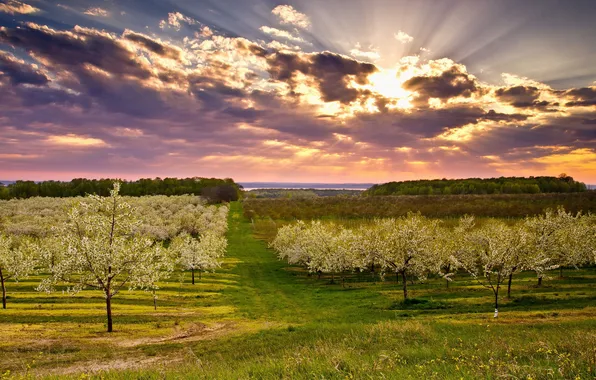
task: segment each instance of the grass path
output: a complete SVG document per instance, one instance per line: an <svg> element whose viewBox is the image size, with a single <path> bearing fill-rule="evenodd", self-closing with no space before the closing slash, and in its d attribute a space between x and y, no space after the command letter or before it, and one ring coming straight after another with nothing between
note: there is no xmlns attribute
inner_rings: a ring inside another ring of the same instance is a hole
<svg viewBox="0 0 596 380"><path fill-rule="evenodd" d="M242 217L241 205L236 203L231 206L227 258L235 263L229 271L238 282L233 290L226 291L226 297L238 310L243 317L289 323L322 322L332 323L345 322L346 318L355 312L359 316L354 322L362 322L363 314L361 306L364 299L366 306L371 306L374 301L388 303L381 296L361 288L350 291L337 286L328 286L323 280L317 285L302 272L277 259L274 252L268 248L265 241L256 239L253 235L251 223ZM372 312L369 308L365 318L378 318L381 314Z"/></svg>

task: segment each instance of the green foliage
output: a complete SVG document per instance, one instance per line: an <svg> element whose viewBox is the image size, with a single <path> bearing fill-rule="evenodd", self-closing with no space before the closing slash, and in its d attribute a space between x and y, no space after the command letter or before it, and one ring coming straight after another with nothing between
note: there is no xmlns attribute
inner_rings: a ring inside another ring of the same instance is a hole
<svg viewBox="0 0 596 380"><path fill-rule="evenodd" d="M120 195L125 196L168 195L178 195L191 194L204 196L214 203L226 202L238 200L241 187L231 179L202 178L194 177L185 179L170 178L140 179L136 181L122 181ZM51 181L45 181L37 183L33 181L18 181L5 187L0 187L0 199L26 198L35 197L69 197L84 196L88 194L93 194L101 196L109 196L115 179L90 179L78 178L69 182Z"/></svg>
<svg viewBox="0 0 596 380"><path fill-rule="evenodd" d="M445 179L437 180L423 180L392 182L373 186L362 194L367 196L390 195L431 195L474 194L527 194L550 193L565 193L582 192L587 190L586 185L563 174L558 177L504 177L484 179L476 178L449 180Z"/></svg>

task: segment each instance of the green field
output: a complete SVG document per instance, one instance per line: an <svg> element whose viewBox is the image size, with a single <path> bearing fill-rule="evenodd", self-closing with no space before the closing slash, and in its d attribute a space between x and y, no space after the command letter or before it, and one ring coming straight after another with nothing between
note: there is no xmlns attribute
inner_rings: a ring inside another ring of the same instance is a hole
<svg viewBox="0 0 596 380"><path fill-rule="evenodd" d="M231 207L228 237L229 245L223 267L215 273L205 274L196 286L190 285L190 275L175 276L161 287L155 311L151 295L143 292L123 293L113 299L114 333L105 333L104 301L99 292L85 291L74 297L59 293L47 295L34 292L39 276L18 283L8 282L8 309L0 312L0 377L62 377L85 378L84 374L105 378L157 379L166 378L273 378L361 379L394 378L453 378L594 379L596 373L596 269L565 270L563 279L554 271L541 287L537 287L534 273L524 273L514 278L512 299L503 299L498 320L492 317L493 305L492 292L479 286L468 277L460 276L447 288L444 280L436 279L410 286L413 301L403 304L400 287L391 276L382 281L367 274L352 274L344 288L327 277L309 276L301 269L277 260L275 253L267 248L266 234L253 234L253 224L244 217L239 202Z"/></svg>

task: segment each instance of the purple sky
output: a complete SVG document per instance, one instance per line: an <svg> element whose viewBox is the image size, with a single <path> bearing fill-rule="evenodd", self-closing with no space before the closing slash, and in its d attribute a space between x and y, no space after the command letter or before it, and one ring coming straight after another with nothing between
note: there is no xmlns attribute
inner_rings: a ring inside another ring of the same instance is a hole
<svg viewBox="0 0 596 380"><path fill-rule="evenodd" d="M546 175L567 174L587 183L596 183L596 43L596 2L541 0L516 1L308 0L284 2L264 0L93 0L0 0L0 179L70 179L74 177L231 177L238 181L377 182L408 179Z"/></svg>

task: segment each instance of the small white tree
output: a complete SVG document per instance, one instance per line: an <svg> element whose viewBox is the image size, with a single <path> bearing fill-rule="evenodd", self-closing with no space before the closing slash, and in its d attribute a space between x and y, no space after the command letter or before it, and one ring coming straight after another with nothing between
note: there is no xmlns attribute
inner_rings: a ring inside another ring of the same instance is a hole
<svg viewBox="0 0 596 380"><path fill-rule="evenodd" d="M387 223L394 223L394 219L387 219L383 220L379 219L375 219L372 224L363 226L354 231L354 237L352 247L359 259L360 269L369 268L373 277L375 273L375 266L383 263L381 256L385 242L387 233L389 232L389 228L383 228L380 224Z"/></svg>
<svg viewBox="0 0 596 380"><path fill-rule="evenodd" d="M566 264L571 260L564 257L570 252L574 256L570 231L574 218L571 214L567 214L561 207L555 212L552 210L547 210L544 214L526 218L523 222L523 226L528 235L528 244L524 267L529 270L535 271L538 279L538 286L542 285L542 281L547 271L558 268L562 265Z"/></svg>
<svg viewBox="0 0 596 380"><path fill-rule="evenodd" d="M361 247L362 235L359 234L349 229L341 228L334 239L336 247L335 248L328 259L329 267L332 272L340 273L342 280L342 286L345 287L345 273L353 271L356 269L362 269L364 265L364 259L359 248Z"/></svg>
<svg viewBox="0 0 596 380"><path fill-rule="evenodd" d="M309 259L306 265L311 273L332 273L332 283L334 279L333 274L337 269L337 265L338 243L338 235L341 229L333 224L324 224L319 221L313 221L300 236L301 238L300 245L303 251L307 254Z"/></svg>
<svg viewBox="0 0 596 380"><path fill-rule="evenodd" d="M61 249L60 261L53 266L51 275L39 285L38 290L49 292L54 290L54 285L60 283L70 284L69 290L73 295L85 288L93 288L102 291L106 300L107 332L113 332L111 299L124 288L154 291L158 288L157 281L170 273L172 264L167 255L163 253L160 245L149 239L134 233L138 228L139 223L135 218L132 207L121 199L119 193L120 185L116 182L109 197L89 196L86 201L81 201L70 210L67 223L62 233L62 238L56 249Z"/></svg>
<svg viewBox="0 0 596 380"><path fill-rule="evenodd" d="M495 298L495 319L498 315L499 293L501 286L518 267L520 252L524 250L526 246L525 236L519 233L520 229L513 228L500 221L493 220L483 226L469 235L468 245L470 243L469 255L463 255L459 258L453 257L460 267L464 269L483 286L492 290Z"/></svg>
<svg viewBox="0 0 596 380"><path fill-rule="evenodd" d="M16 239L0 233L0 281L2 289L2 305L3 309L7 309L6 281L13 280L17 281L28 277L33 271L37 261L29 241L24 238Z"/></svg>
<svg viewBox="0 0 596 380"><path fill-rule="evenodd" d="M460 218L458 225L451 229L444 227L438 229L437 233L437 237L434 241L434 245L433 249L436 253L436 259L440 266L440 275L446 279L446 287L448 288L453 276L459 268L459 262L470 254L470 247L467 240L475 225L475 221L473 216L464 216Z"/></svg>
<svg viewBox="0 0 596 380"><path fill-rule="evenodd" d="M383 266L385 270L391 270L402 277L402 282L404 299L408 299L407 284L407 274L414 275L420 277L424 277L428 272L436 273L440 273L440 263L434 250L434 241L437 237L439 222L435 220L430 220L419 214L408 213L408 215L397 220L387 220L379 224L380 228L387 229L385 244L382 250L381 257L383 261Z"/></svg>
<svg viewBox="0 0 596 380"><path fill-rule="evenodd" d="M219 259L224 256L227 245L227 241L225 237L214 233L205 233L198 239L183 232L173 243L172 248L177 254L180 265L187 270L191 270L192 276L192 284L195 285L195 271L199 271L199 278L201 278L201 272L213 270L221 266Z"/></svg>
<svg viewBox="0 0 596 380"><path fill-rule="evenodd" d="M300 220L295 223L284 226L278 229L275 239L269 245L269 247L277 251L279 260L287 260L289 264L307 265L310 258L304 246L305 241L303 236L307 227L303 221Z"/></svg>

